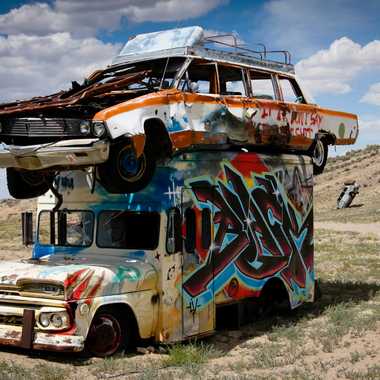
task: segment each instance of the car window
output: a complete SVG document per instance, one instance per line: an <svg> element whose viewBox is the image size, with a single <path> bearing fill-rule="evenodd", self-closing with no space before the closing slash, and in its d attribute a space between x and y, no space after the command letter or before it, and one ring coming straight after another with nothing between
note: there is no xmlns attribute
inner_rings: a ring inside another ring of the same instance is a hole
<svg viewBox="0 0 380 380"><path fill-rule="evenodd" d="M276 99L275 93L272 80L272 77L270 73L265 73L251 70L250 73L251 86L252 90L252 95L254 98L272 100Z"/></svg>
<svg viewBox="0 0 380 380"><path fill-rule="evenodd" d="M246 92L243 77L243 70L240 68L232 67L230 66L218 65L220 84L220 91L221 95L228 95L247 96Z"/></svg>
<svg viewBox="0 0 380 380"><path fill-rule="evenodd" d="M305 101L299 88L296 82L293 79L281 77L280 76L279 81L283 97L284 102L301 103L305 103Z"/></svg>
<svg viewBox="0 0 380 380"><path fill-rule="evenodd" d="M190 92L205 94L217 94L218 92L217 78L216 65L213 63L201 61L193 61L190 65L188 69L185 73L182 79L180 80L178 88L183 91Z"/></svg>

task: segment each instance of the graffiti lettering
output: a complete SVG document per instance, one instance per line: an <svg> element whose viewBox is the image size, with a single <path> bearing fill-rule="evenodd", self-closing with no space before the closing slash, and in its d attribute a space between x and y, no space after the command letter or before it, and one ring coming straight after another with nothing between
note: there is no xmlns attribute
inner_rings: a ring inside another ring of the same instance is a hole
<svg viewBox="0 0 380 380"><path fill-rule="evenodd" d="M225 181L219 181L217 188L213 187L211 181L195 180L190 183L200 208L204 204L213 204L217 210L214 217L214 223L217 227L214 248L210 251L205 264L201 267L185 281L183 286L186 292L192 297L197 297L206 291L215 278L222 276L225 269L231 265L243 276L259 281L278 274L292 287L294 282L300 287L305 287L306 271L311 268L312 260L312 215L310 206L302 223L299 212L292 204L283 186L273 174L268 174L264 176L254 176L255 185L252 190L248 189L242 176L226 163L224 167ZM229 277L221 284L226 285Z"/></svg>

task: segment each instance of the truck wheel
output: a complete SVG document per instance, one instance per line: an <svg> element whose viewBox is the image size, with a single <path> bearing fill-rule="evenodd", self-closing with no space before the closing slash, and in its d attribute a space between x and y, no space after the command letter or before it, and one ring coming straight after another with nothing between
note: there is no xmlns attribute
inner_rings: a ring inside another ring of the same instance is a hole
<svg viewBox="0 0 380 380"><path fill-rule="evenodd" d="M318 175L322 173L327 162L328 152L328 146L324 139L317 139L310 149L311 156L313 161L313 171L314 175Z"/></svg>
<svg viewBox="0 0 380 380"><path fill-rule="evenodd" d="M156 164L154 155L146 148L139 158L137 158L131 146L118 144L111 148L109 159L104 163L98 166L98 173L100 181L104 188L110 193L134 193L140 191L148 185L154 175Z"/></svg>
<svg viewBox="0 0 380 380"><path fill-rule="evenodd" d="M25 199L37 197L46 193L49 189L53 181L54 177L38 171L20 171L13 168L6 168L8 190L11 196L17 199Z"/></svg>
<svg viewBox="0 0 380 380"><path fill-rule="evenodd" d="M115 313L106 310L97 314L96 314L91 324L86 341L86 351L95 356L100 357L106 357L112 355L122 348L125 343L126 337L126 331L125 327L121 321L121 318Z"/></svg>

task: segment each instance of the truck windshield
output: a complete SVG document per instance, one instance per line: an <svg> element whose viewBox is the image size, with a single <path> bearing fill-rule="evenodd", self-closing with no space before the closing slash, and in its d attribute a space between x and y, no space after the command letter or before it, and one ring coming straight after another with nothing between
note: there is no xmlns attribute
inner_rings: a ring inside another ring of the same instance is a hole
<svg viewBox="0 0 380 380"><path fill-rule="evenodd" d="M74 210L67 210L54 212L46 210L39 213L38 234L38 240L40 244L47 245L70 246L78 246L83 247L91 245L93 240L94 216L92 212L88 211Z"/></svg>
<svg viewBox="0 0 380 380"><path fill-rule="evenodd" d="M156 212L136 212L114 211L104 211L99 214L97 233L97 245L102 248L135 249L153 250L158 246L160 223L160 215Z"/></svg>

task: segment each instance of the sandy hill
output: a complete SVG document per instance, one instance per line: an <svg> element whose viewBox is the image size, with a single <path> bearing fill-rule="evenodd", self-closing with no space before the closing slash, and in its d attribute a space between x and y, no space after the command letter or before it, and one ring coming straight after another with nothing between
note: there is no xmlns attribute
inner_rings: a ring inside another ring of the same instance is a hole
<svg viewBox="0 0 380 380"><path fill-rule="evenodd" d="M315 213L315 221L318 222L329 220L341 223L357 223L380 222L380 145L371 145L364 149L349 151L346 155L333 158L329 160L324 172L322 175L315 177L315 203L314 207ZM357 196L349 209L341 210L336 210L336 200L346 180L356 180L361 185L360 194Z"/></svg>

